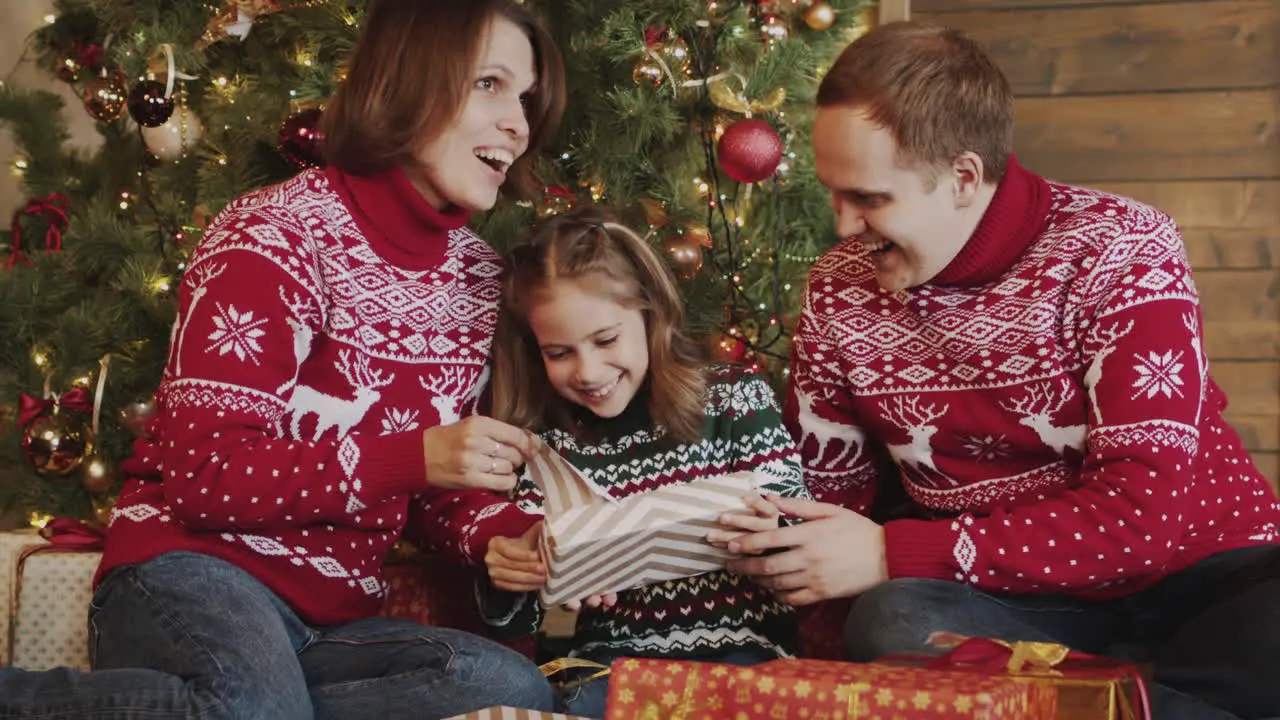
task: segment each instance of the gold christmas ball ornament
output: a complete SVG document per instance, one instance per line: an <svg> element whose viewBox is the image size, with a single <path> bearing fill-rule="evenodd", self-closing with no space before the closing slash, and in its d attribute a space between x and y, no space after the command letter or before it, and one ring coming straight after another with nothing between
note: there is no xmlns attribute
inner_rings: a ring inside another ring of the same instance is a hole
<svg viewBox="0 0 1280 720"><path fill-rule="evenodd" d="M90 493L99 494L107 492L114 486L116 477L114 468L97 454L88 457L83 464L81 482L83 487Z"/></svg>
<svg viewBox="0 0 1280 720"><path fill-rule="evenodd" d="M662 246L674 273L681 280L688 280L696 276L703 263L702 247L697 241L682 234L675 234L667 237L663 240Z"/></svg>
<svg viewBox="0 0 1280 720"><path fill-rule="evenodd" d="M688 73L691 57L689 49L685 41L677 36L665 42L661 43L659 47L654 49L673 72Z"/></svg>
<svg viewBox="0 0 1280 720"><path fill-rule="evenodd" d="M154 395L128 403L118 410L118 418L121 426L127 429L136 437L144 437L146 433L146 426L155 415L157 411L157 405Z"/></svg>
<svg viewBox="0 0 1280 720"><path fill-rule="evenodd" d="M632 77L637 84L648 85L652 87L657 87L662 84L664 77L663 69L656 59L647 53L638 60L633 71Z"/></svg>
<svg viewBox="0 0 1280 720"><path fill-rule="evenodd" d="M835 10L831 5L823 0L815 0L802 12L802 18L808 27L816 31L823 31L828 29L835 23Z"/></svg>
<svg viewBox="0 0 1280 720"><path fill-rule="evenodd" d="M22 443L24 456L29 464L38 472L45 475L65 475L79 466L92 451L93 445L91 433L79 419L64 413L53 413L35 419L26 429Z"/></svg>
<svg viewBox="0 0 1280 720"><path fill-rule="evenodd" d="M82 93L82 100L87 113L99 122L111 122L122 116L125 112L127 96L129 91L127 78L123 72L118 69L104 69L100 75L87 83Z"/></svg>

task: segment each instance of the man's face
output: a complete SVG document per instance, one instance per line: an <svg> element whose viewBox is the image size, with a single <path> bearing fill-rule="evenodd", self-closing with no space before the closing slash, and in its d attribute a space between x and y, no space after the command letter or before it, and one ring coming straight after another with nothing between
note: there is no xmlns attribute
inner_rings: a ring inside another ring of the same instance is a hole
<svg viewBox="0 0 1280 720"><path fill-rule="evenodd" d="M956 257L967 241L971 227L964 220L955 179L945 168L938 172L928 168L909 168L900 163L897 144L887 130L873 122L860 107L823 106L817 110L812 135L818 178L830 190L837 231L841 238L855 237L872 258L879 284L887 291L896 291L928 283Z"/></svg>

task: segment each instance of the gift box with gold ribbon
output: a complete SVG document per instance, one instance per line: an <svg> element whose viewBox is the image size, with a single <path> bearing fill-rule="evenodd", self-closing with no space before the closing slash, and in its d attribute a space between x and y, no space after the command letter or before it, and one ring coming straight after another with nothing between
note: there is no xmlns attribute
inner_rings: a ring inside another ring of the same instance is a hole
<svg viewBox="0 0 1280 720"><path fill-rule="evenodd" d="M813 660L779 660L751 667L720 664L646 659L625 659L613 662L607 709L608 720L709 720L759 718L778 720L908 720L919 719L942 720L1051 720L1057 710L1053 688L1016 681L1007 677L980 677L971 672Z"/></svg>
<svg viewBox="0 0 1280 720"><path fill-rule="evenodd" d="M1145 683L1136 668L1118 661L1075 651L1056 643L1019 641L1009 642L984 638L970 638L940 631L930 638L930 645L950 649L945 654L935 657L909 656L886 658L881 661L905 666L973 672L984 677L1003 676L1020 682L1054 688L1057 695L1057 720L1149 720L1151 716Z"/></svg>

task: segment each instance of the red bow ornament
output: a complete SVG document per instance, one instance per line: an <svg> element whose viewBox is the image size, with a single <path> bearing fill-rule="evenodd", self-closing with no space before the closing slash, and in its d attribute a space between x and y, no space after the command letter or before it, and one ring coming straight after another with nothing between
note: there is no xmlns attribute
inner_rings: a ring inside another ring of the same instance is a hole
<svg viewBox="0 0 1280 720"><path fill-rule="evenodd" d="M49 222L45 236L45 250L53 252L62 250L62 232L68 226L67 197L59 193L53 193L43 198L33 198L24 206L15 212L11 224L11 245L8 265L12 268L19 262L29 262L22 248L22 234L21 221L24 216L46 216Z"/></svg>
<svg viewBox="0 0 1280 720"><path fill-rule="evenodd" d="M87 389L78 387L70 390L58 398L39 398L26 393L20 394L19 403L18 422L20 427L26 427L40 417L52 411L55 406L82 413L91 413L93 409L93 400Z"/></svg>

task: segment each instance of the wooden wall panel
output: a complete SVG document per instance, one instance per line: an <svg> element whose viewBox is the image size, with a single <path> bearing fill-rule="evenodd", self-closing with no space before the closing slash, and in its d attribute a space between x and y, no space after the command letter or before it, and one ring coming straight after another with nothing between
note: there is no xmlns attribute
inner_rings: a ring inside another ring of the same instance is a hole
<svg viewBox="0 0 1280 720"><path fill-rule="evenodd" d="M1054 8L1064 8L1078 6L1123 6L1135 4L1133 0L912 0L911 5L913 17L927 16L932 14L957 13L979 10L1020 10ZM1167 5L1183 2L1185 0L1149 0L1152 4Z"/></svg>
<svg viewBox="0 0 1280 720"><path fill-rule="evenodd" d="M1278 94L1272 90L1027 98L1018 101L1015 147L1021 161L1031 169L1057 179L1081 183L1122 180L1263 178L1276 177L1280 166L1280 111L1277 107Z"/></svg>
<svg viewBox="0 0 1280 720"><path fill-rule="evenodd" d="M935 20L961 29L984 46L1006 73L1018 97L1070 94L1269 87L1269 73L1277 61L1274 51L1279 17L1270 0L1233 0L1183 3L1174 9L1160 3L1111 7L1097 6L1010 12L975 12L940 16Z"/></svg>

